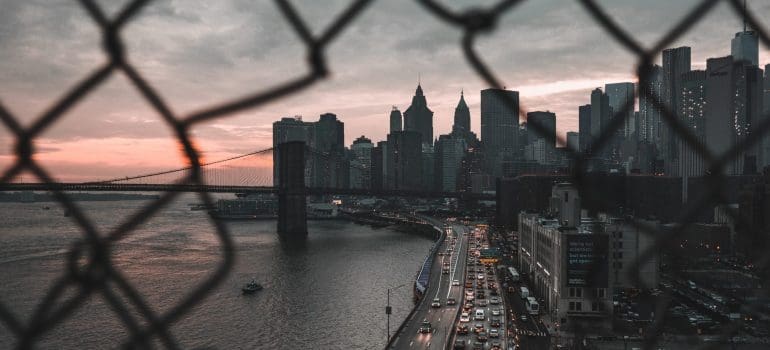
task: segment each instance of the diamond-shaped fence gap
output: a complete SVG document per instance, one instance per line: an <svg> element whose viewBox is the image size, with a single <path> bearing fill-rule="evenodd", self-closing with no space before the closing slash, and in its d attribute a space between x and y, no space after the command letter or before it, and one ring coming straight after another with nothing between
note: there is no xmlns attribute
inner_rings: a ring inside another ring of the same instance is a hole
<svg viewBox="0 0 770 350"><path fill-rule="evenodd" d="M57 181L70 183L93 182L118 179L189 166L189 162L176 139L175 131L167 125L161 116L138 93L122 74L116 74L107 79L98 92L84 98L41 135L36 144L34 159L54 174ZM180 173L157 177L137 179L131 183L169 184L185 175Z"/></svg>
<svg viewBox="0 0 770 350"><path fill-rule="evenodd" d="M273 87L277 82L284 81L308 71L305 46L297 40L288 22L281 16L275 5L269 2L254 3L236 2L213 2L204 7L192 7L181 3L160 2L149 4L136 19L132 20L122 32L128 62L166 101L173 110L185 113L228 100L233 97ZM280 61L285 64L265 69L270 63Z"/></svg>
<svg viewBox="0 0 770 350"><path fill-rule="evenodd" d="M609 0L594 0L593 2L599 7L639 44L644 48L652 48L664 37L671 32L674 27L690 14L695 8L704 3L704 0L687 0L671 2L664 12L647 2L620 2Z"/></svg>
<svg viewBox="0 0 770 350"><path fill-rule="evenodd" d="M3 4L3 19L0 23L0 44L3 48L0 52L0 78L3 82L0 86L0 100L21 126L28 126L68 89L75 83L81 80L97 67L108 61L99 46L101 42L101 34L99 29L82 9L67 0L48 1L43 8L36 3L23 1Z"/></svg>
<svg viewBox="0 0 770 350"><path fill-rule="evenodd" d="M175 307L179 303L173 302L188 295L222 260L221 244L216 227L212 225L206 211L191 210L190 204L199 204L200 200L196 194L181 194L120 240L113 243L112 250L112 265L138 292L156 313L161 314ZM144 206L138 202L132 209L137 210Z"/></svg>
<svg viewBox="0 0 770 350"><path fill-rule="evenodd" d="M579 4L568 3L556 10L541 12L542 3L528 1L518 4L514 10L510 10L499 17L496 30L488 34L478 35L474 51L504 86L520 92L520 122L526 122L526 112L549 110L556 113L558 135L562 145L564 131L577 129L577 106L563 103L554 107L553 101L573 101L575 97L582 97L586 103L590 103L591 90L598 87L604 89L605 82L624 81L634 82L633 68L619 62L633 61L633 57L621 48L611 47L612 51L599 54L582 48L594 46L611 38L597 26L589 26L591 19L579 10ZM604 74L592 73L608 66L614 66L629 73L608 77ZM522 20L530 13L540 11L543 22L536 26ZM576 26L593 31L587 35L576 36ZM561 78L575 72L582 78L567 80ZM550 77L534 73L543 71L554 72ZM509 48L502 51L495 49L502 46Z"/></svg>
<svg viewBox="0 0 770 350"><path fill-rule="evenodd" d="M187 324L181 328L185 334L199 334L204 326L195 323L191 325L183 320L190 320L190 312L200 311L204 307L207 313L221 311L217 305L201 300L205 298L212 300L239 296L241 284L235 280L231 283L223 283L233 265L233 243L224 222L212 219L212 213L203 211L189 211L190 201L196 200L206 207L214 206L213 198L205 192L195 195L188 195L177 200L175 205L169 206L166 211L176 211L179 216L188 217L187 224L170 228L174 231L167 233L161 238L176 242L167 250L168 242L152 248L154 238L148 237L140 243L146 245L150 256L162 260L155 263L168 264L163 267L148 261L147 267L137 269L137 265L132 263L123 275L130 288L140 293L151 292L153 296L145 296L144 302L152 308L154 301L165 306L157 311L163 313L159 316L161 329L151 328L126 342L127 345L135 344L143 338L164 331L176 332L174 325L177 321ZM166 278L167 274L173 273L181 266L188 266L186 272L171 279ZM207 345L211 338L202 339L187 336L197 342L196 346ZM166 284L166 288L158 288L151 282L156 279ZM173 213L156 217L165 220ZM138 280L130 277L133 273L138 274ZM177 283L171 288L167 288L169 283ZM145 271L153 271L152 275L148 276ZM235 285L234 289L222 287ZM157 249L157 254L152 253L153 248ZM179 248L185 253L180 256ZM207 295L215 289L214 295Z"/></svg>
<svg viewBox="0 0 770 350"><path fill-rule="evenodd" d="M0 304L26 327L49 329L52 322L47 322L53 315L59 313L70 304L77 305L81 289L71 279L69 267L61 262L67 260L70 249L77 242L82 242L85 232L68 215L68 210L52 198L49 192L30 192L12 193L4 192L4 196L14 196L21 195L20 201L0 202L0 219L3 223L0 233L0 246L4 247L0 255L0 271L6 280L0 287ZM0 336L0 347L6 348L10 347L5 341L15 341L14 337ZM49 228L41 230L40 226Z"/></svg>

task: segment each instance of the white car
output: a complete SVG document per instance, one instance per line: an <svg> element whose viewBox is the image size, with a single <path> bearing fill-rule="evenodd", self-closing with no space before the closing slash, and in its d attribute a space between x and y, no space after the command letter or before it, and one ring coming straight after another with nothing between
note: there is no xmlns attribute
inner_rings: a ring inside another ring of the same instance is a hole
<svg viewBox="0 0 770 350"><path fill-rule="evenodd" d="M452 285L455 286L459 286L460 284L459 280L456 279L452 281Z"/></svg>
<svg viewBox="0 0 770 350"><path fill-rule="evenodd" d="M493 309L491 310L492 316L500 316L501 314L501 313L500 309Z"/></svg>
<svg viewBox="0 0 770 350"><path fill-rule="evenodd" d="M497 297L494 297L490 298L490 304L494 305L498 305L500 303L500 299Z"/></svg>
<svg viewBox="0 0 770 350"><path fill-rule="evenodd" d="M435 298L431 304L431 307L436 308L440 308L441 306L440 300L439 298Z"/></svg>
<svg viewBox="0 0 770 350"><path fill-rule="evenodd" d="M462 323L469 322L470 320L470 318L469 313L465 312L463 312L460 317L460 322L464 322Z"/></svg>
<svg viewBox="0 0 770 350"><path fill-rule="evenodd" d="M499 330L495 328L491 328L488 333L490 338L498 338L499 336Z"/></svg>
<svg viewBox="0 0 770 350"><path fill-rule="evenodd" d="M480 280L484 280L485 277L484 274L478 274L477 279Z"/></svg>

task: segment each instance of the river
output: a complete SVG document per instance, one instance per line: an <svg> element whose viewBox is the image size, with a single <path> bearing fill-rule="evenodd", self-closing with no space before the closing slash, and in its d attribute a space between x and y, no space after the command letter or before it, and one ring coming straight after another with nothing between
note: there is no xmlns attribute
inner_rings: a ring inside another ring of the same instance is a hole
<svg viewBox="0 0 770 350"><path fill-rule="evenodd" d="M253 349L382 349L386 341L386 288L407 284L391 293L391 331L395 330L411 309L411 288L414 276L433 242L426 238L383 228L378 229L342 221L309 221L309 234L305 248L288 250L282 246L275 231L275 221L234 221L228 223L235 246L235 264L223 283L170 328L172 336L184 348ZM158 313L168 310L214 269L221 260L222 253L213 228L203 212L189 210L187 204L197 201L186 194L115 245L112 252L113 263ZM83 235L56 203L0 203L0 301L25 323L56 278L64 273L67 249ZM95 294L62 323L45 334L38 344L40 348L101 349L119 347L129 333L101 294ZM79 202L102 234L106 234L146 203L141 201ZM254 295L244 296L239 289L254 277L266 288ZM6 327L0 322L0 348L12 347L16 340Z"/></svg>

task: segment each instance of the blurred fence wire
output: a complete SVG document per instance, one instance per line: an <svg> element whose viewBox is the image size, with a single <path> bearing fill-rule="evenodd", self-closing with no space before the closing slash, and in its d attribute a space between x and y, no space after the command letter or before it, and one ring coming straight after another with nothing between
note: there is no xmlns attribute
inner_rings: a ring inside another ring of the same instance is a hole
<svg viewBox="0 0 770 350"><path fill-rule="evenodd" d="M142 8L153 5L151 0L129 1L112 19L95 0L77 0L101 30L103 50L109 59L66 92L28 127L23 127L10 111L0 103L0 119L15 137L15 162L0 177L0 185L8 183L23 172L30 172L42 183L54 184L53 176L33 159L36 139L113 74L124 74L145 100L174 132L191 169L178 183L188 185L206 185L201 170L200 151L191 140L190 133L194 126L298 92L327 77L329 72L325 52L329 44L347 28L374 1L370 0L353 0L318 36L314 34L289 0L275 0L278 7L306 48L308 73L261 91L236 98L187 115L176 115L156 90L132 65L125 50L122 32L128 23L140 15ZM168 329L224 279L233 264L233 244L226 225L210 216L221 245L223 259L210 276L175 306L162 314L153 310L124 276L111 263L111 246L132 233L135 228L156 214L178 196L178 192L165 193L110 232L100 232L68 194L52 186L51 191L82 231L85 237L72 246L67 257L67 272L57 280L39 303L28 321L21 320L7 305L0 303L0 320L16 338L18 348L32 348L42 336L67 318L89 298L99 294L110 304L131 335L123 344L126 348L150 348L159 343L173 349L181 347ZM594 0L574 0L621 46L636 56L639 85L637 97L645 98L662 111L662 117L679 139L697 152L711 169L718 169L759 142L770 126L770 117L765 116L755 132L724 154L712 154L660 97L650 93L650 74L655 58L697 23L718 4L726 3L756 31L763 46L770 47L770 38L757 20L757 15L746 10L739 0L702 0L651 47L644 47ZM502 16L515 10L525 0L502 0L494 6L457 12L438 1L416 0L427 12L449 25L462 30L461 46L468 63L490 88L503 88L501 81L476 50L475 43L478 36L494 32ZM650 227L639 224L639 229L656 238L657 244L641 255L643 259L677 238L710 201L723 201L725 178L720 171L710 171L711 192L703 193L682 212L676 229L664 237ZM570 176L583 195L602 201L602 192L585 186L584 164L590 156L568 148L570 158L576 163ZM614 133L623 126L635 103L631 102L615 113L611 122L592 143L591 150L605 147ZM656 318L645 334L645 348L655 348L661 340L664 312L656 312ZM723 329L723 337L730 337L740 328L740 320ZM665 292L658 300L657 310L665 310L672 297ZM206 192L199 192L200 200L208 207L213 205L213 198ZM747 304L742 306L746 313L756 312L759 305ZM764 271L770 262L770 254L758 264ZM548 135L541 125L532 124L537 133ZM718 348L719 343L701 344L704 348ZM526 118L526 111L522 107L519 118ZM730 214L737 223L739 217L733 210ZM74 296L64 292L75 288ZM513 107L518 101L508 100ZM132 304L124 305L124 298Z"/></svg>

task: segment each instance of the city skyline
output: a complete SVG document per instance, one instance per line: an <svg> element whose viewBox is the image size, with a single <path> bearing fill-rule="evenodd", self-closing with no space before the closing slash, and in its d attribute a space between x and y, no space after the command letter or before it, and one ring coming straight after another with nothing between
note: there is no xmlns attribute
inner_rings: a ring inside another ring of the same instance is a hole
<svg viewBox="0 0 770 350"><path fill-rule="evenodd" d="M391 105L405 111L420 74L428 106L434 113L434 136L449 133L460 92L464 90L471 117L471 130L480 133L479 91L486 87L462 58L458 34L426 13L408 14L403 4L375 4L332 45L329 54L332 77L296 95L195 129L196 141L209 161L269 146L272 121L299 114L312 121L325 112L335 113L347 126L345 146L363 134L374 141L385 140ZM255 80L261 88L283 80L272 75L286 76L305 66L302 59L295 60L296 67L279 64L272 70L257 69L262 76L242 76L243 69L276 64L285 53L304 58L302 48L284 23L251 21L276 9L237 16L232 25L215 30L224 19L248 8L237 2L218 4L207 13L197 13L194 7L161 2L148 8L144 17L129 25L125 35L131 53L129 58L180 114L251 92ZM557 135L577 130L578 106L589 103L590 90L608 84L634 80L634 59L609 37L576 3L556 8L552 2L525 3L504 17L496 34L480 39L479 54L500 70L499 76L509 89L520 92L522 112L546 110L556 113ZM87 167L96 174L120 175L182 164L180 158L146 156L177 147L170 132L121 75L117 75L70 112L38 142L38 158L65 178ZM12 5L4 14L0 45L4 46L0 75L6 83L0 90L3 104L26 125L64 91L103 60L97 32L81 9L58 6L42 7L42 2ZM693 69L705 69L706 58L730 54L730 41L741 28L741 19L722 4L673 45L691 45ZM691 4L650 4L642 6L619 1L607 10L649 45L662 31L653 22L670 23L681 17ZM297 5L302 15L317 16L309 20L316 33L337 8L309 10L314 4ZM265 46L245 46L248 35L234 35L244 31L262 39L272 29L285 30ZM414 27L415 35L398 35L399 24L416 17L425 21ZM0 166L5 167L12 162L12 146L5 140L0 147ZM57 23L83 36L69 41L54 34ZM532 38L528 45L500 48L500 44L521 37ZM173 38L191 39L187 45L164 42L168 37L152 35L161 29ZM369 50L353 51L360 39L381 44ZM542 28L524 19L535 10L543 15ZM605 49L606 53L575 52L574 44ZM770 9L770 4L748 3L757 14ZM641 21L635 17L636 10L660 15ZM56 10L63 14L49 25L40 25ZM760 46L760 65L769 62L767 49ZM11 140L4 128L0 139ZM381 17L396 19L395 23L384 22ZM178 67L169 66L170 59L179 62ZM256 29L250 23L265 23ZM79 53L68 57L68 49ZM24 32L32 24L35 30ZM563 50L569 57L558 56ZM384 36L386 41L372 40ZM571 28L573 32L556 31Z"/></svg>

